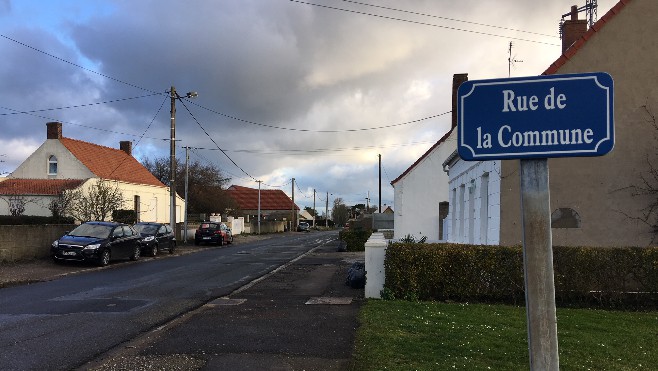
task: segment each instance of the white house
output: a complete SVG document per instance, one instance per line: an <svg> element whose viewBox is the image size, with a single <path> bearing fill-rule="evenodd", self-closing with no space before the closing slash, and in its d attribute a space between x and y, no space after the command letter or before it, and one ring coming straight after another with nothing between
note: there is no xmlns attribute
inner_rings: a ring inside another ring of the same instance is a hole
<svg viewBox="0 0 658 371"><path fill-rule="evenodd" d="M169 223L170 215L170 189L157 179L132 156L132 143L128 141L120 141L120 149L115 149L65 137L62 136L62 123L50 122L47 126L47 140L7 177L4 181L0 182L0 215L11 215L11 209L24 204L24 215L51 216L49 205L63 190L89 187L94 182L99 179L112 181L120 190L124 198L124 209L136 210L139 220ZM177 222L182 221L185 201L177 196L176 207Z"/></svg>
<svg viewBox="0 0 658 371"><path fill-rule="evenodd" d="M451 130L447 133L412 165L391 183L394 188L394 238L399 239L409 235L417 240L426 236L428 242L444 240L443 222L448 212L449 197L448 186L448 174L443 171L442 165L445 159L456 150L456 95L459 85L467 79L467 74L456 74L453 76L452 97L453 112Z"/></svg>

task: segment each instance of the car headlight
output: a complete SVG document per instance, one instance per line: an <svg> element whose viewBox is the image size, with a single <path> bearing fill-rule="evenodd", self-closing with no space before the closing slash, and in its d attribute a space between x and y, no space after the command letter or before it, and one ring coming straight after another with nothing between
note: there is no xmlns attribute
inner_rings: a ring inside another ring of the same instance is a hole
<svg viewBox="0 0 658 371"><path fill-rule="evenodd" d="M100 244L91 244L84 247L83 250L95 250L99 248L100 246Z"/></svg>
<svg viewBox="0 0 658 371"><path fill-rule="evenodd" d="M52 243L52 247L56 247L54 248L58 247L59 243L59 242L60 241L56 240Z"/></svg>
<svg viewBox="0 0 658 371"><path fill-rule="evenodd" d="M143 241L146 242L152 241L156 238L153 236L148 236L144 238Z"/></svg>

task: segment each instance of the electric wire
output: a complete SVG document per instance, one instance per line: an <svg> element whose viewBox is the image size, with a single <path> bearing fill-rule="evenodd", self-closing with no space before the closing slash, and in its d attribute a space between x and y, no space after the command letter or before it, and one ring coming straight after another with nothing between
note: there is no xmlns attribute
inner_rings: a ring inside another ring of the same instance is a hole
<svg viewBox="0 0 658 371"><path fill-rule="evenodd" d="M191 104L220 116L244 123L273 129L285 130L298 132L321 133L336 133L357 132L384 129L408 125L432 119L443 116L452 112L451 110L445 112L422 118L395 124L386 125L375 127L338 130L318 130L294 128L285 127L274 125L261 123L244 119L217 111L203 106L190 101L187 101Z"/></svg>
<svg viewBox="0 0 658 371"><path fill-rule="evenodd" d="M179 100L190 115L193 119L206 135L224 155L239 169L246 175L253 180L258 181L248 173L233 160L224 150L220 148L218 144L210 135L190 110L185 103L185 99L179 98Z"/></svg>
<svg viewBox="0 0 658 371"><path fill-rule="evenodd" d="M439 16L431 14L395 8L372 4L365 3L357 1L349 0L341 0L348 3L350 3L377 8L399 12L416 15L439 19L475 25L480 26L493 28L510 31L525 33L541 36L559 38L559 36L524 30L517 29L487 24L463 20L447 17Z"/></svg>
<svg viewBox="0 0 658 371"><path fill-rule="evenodd" d="M425 22L409 20L405 19L371 13L320 4L297 0L290 0L288 1L300 4L315 6L322 8L341 11L351 13L369 16L384 19L404 22L412 24L421 25L469 33L486 36L489 36L533 43L555 46L560 46L559 44L548 42L528 39L512 36L499 35L487 32L466 29L455 27L439 25Z"/></svg>
<svg viewBox="0 0 658 371"><path fill-rule="evenodd" d="M22 111L15 110L0 106L0 108L14 111L9 113L0 113L0 116L16 115L21 114L28 114L32 113L52 111L68 109L87 107L104 104L107 104L132 100L149 97L157 95L162 95L159 93L150 94L139 96L110 100L99 102L90 103L60 107L39 109L34 110Z"/></svg>
<svg viewBox="0 0 658 371"><path fill-rule="evenodd" d="M150 89L145 88L113 77L93 70L59 57L27 44L12 38L3 34L0 34L0 37L13 42L22 46L43 54L52 58L79 68L83 70L100 76L119 83L142 90L158 94L163 94Z"/></svg>

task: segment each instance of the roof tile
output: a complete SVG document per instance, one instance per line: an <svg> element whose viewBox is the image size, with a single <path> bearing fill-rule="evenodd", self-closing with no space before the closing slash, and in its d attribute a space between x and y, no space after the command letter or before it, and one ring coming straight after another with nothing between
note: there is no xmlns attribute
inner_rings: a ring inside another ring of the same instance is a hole
<svg viewBox="0 0 658 371"><path fill-rule="evenodd" d="M258 209L258 194L259 190L241 186L233 185L226 190L230 196L238 205L242 210L254 210ZM292 200L281 190L260 190L261 205L261 210L291 210L293 206ZM301 210L298 206L294 205L295 210Z"/></svg>
<svg viewBox="0 0 658 371"><path fill-rule="evenodd" d="M68 138L61 138L60 142L79 160L93 173L97 176L104 179L109 179L122 181L130 183L151 185L161 187L166 186L154 176L132 156L121 150Z"/></svg>
<svg viewBox="0 0 658 371"><path fill-rule="evenodd" d="M82 184L86 180L74 179L18 179L10 178L0 182L0 194L5 195L57 195L64 190L73 189Z"/></svg>

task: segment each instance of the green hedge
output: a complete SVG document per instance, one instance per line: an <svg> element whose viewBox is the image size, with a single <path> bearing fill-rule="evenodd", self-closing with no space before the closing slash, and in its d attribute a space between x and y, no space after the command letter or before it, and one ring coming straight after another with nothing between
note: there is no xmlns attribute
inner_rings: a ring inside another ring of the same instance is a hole
<svg viewBox="0 0 658 371"><path fill-rule="evenodd" d="M524 289L523 254L521 247L486 246L476 246L452 244L416 244L394 243L388 247L385 262L386 278L384 296L389 297L426 300L438 300L525 303ZM637 307L658 307L658 247L644 248L601 248L553 247L556 295L556 303L562 306L598 306L612 308Z"/></svg>
<svg viewBox="0 0 658 371"><path fill-rule="evenodd" d="M343 230L339 232L339 239L345 241L347 246L347 251L365 251L365 244L371 235L373 231L365 230Z"/></svg>
<svg viewBox="0 0 658 371"><path fill-rule="evenodd" d="M30 225L53 224L74 224L74 219L69 217L38 216L28 216L24 215L18 216L12 216L2 215L0 218L0 225Z"/></svg>

